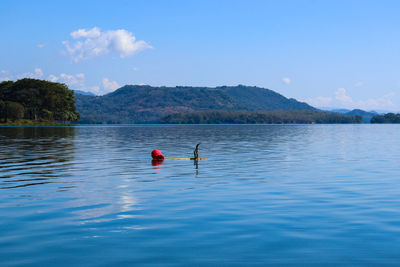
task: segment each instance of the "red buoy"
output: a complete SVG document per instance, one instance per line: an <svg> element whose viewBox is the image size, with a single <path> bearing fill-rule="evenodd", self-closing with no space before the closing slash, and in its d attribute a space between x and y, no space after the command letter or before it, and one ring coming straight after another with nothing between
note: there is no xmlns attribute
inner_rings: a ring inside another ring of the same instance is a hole
<svg viewBox="0 0 400 267"><path fill-rule="evenodd" d="M152 155L153 160L164 160L164 156L163 155L159 150L156 149L151 152L151 157Z"/></svg>

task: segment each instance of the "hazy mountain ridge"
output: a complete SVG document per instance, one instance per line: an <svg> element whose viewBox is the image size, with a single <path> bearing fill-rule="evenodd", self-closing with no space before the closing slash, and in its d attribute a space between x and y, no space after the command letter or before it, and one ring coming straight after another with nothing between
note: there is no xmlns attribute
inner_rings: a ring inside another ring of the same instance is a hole
<svg viewBox="0 0 400 267"><path fill-rule="evenodd" d="M82 95L86 95L95 96L95 94L91 92L82 91L80 90L73 90L75 95L78 94Z"/></svg>
<svg viewBox="0 0 400 267"><path fill-rule="evenodd" d="M257 110L317 110L308 104L293 99L289 99L269 89L239 85L238 86L204 87L191 87L187 86L167 87L159 87L132 85L127 85L111 93L101 96L95 96L76 94L75 98L77 109L81 116L80 122L85 123L154 123L158 122L160 118L170 114L182 112L183 113L206 110L246 110L250 111Z"/></svg>
<svg viewBox="0 0 400 267"><path fill-rule="evenodd" d="M359 109L355 109L350 111L344 114L347 115L357 115L362 116L364 124L365 123L369 123L371 122L371 118L377 115L378 115L378 113L374 111L366 111Z"/></svg>
<svg viewBox="0 0 400 267"><path fill-rule="evenodd" d="M366 111L359 109L355 109L351 110L347 109L324 109L324 111L335 113L337 113L347 115L358 115L362 117L363 119L363 123L370 123L372 117L373 117L380 114L379 113L375 111Z"/></svg>

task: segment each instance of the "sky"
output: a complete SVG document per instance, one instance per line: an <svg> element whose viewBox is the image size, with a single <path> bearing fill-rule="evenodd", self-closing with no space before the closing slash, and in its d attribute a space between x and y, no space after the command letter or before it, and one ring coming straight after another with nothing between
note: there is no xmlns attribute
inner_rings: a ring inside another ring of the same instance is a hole
<svg viewBox="0 0 400 267"><path fill-rule="evenodd" d="M264 87L275 91L289 98L294 98L320 108L360 108L365 110L400 111L400 1L302 0L257 1L253 0L145 1L116 0L110 1L65 1L1 0L0 5L1 14L0 19L0 80L17 80L24 77L44 79L67 84L70 89L88 91L101 95L111 92L127 84L146 84L154 86L201 86L244 85Z"/></svg>

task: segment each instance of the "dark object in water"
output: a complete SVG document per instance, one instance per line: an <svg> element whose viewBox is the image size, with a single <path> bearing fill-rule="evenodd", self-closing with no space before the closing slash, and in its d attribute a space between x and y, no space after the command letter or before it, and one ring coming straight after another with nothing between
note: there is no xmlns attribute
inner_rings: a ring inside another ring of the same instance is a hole
<svg viewBox="0 0 400 267"><path fill-rule="evenodd" d="M200 144L199 142L196 146L195 150L194 151L194 160L198 160L199 156L198 153L198 149Z"/></svg>
<svg viewBox="0 0 400 267"><path fill-rule="evenodd" d="M163 154L158 150L157 149L152 151L151 154L153 161L173 160L192 160L196 161L201 160L207 160L207 158L199 158L198 148L199 148L200 143L198 143L194 151L194 157L192 158L164 158Z"/></svg>

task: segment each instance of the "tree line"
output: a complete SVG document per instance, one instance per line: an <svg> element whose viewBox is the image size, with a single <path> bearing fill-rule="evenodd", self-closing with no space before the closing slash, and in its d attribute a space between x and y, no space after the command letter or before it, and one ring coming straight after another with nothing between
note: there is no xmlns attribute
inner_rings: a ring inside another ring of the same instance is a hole
<svg viewBox="0 0 400 267"><path fill-rule="evenodd" d="M160 119L160 123L173 124L257 124L300 124L323 123L331 124L338 123L362 123L362 117L358 115L347 115L309 110L284 110L262 111L235 111L215 110L213 111L203 111L188 113L177 113L166 116Z"/></svg>
<svg viewBox="0 0 400 267"><path fill-rule="evenodd" d="M4 81L0 83L0 118L1 122L16 121L23 119L36 121L40 120L51 121L75 121L79 119L79 114L76 110L73 91L68 89L68 87L64 84L51 82L43 80L26 78L15 81Z"/></svg>
<svg viewBox="0 0 400 267"><path fill-rule="evenodd" d="M400 114L388 113L384 115L377 115L371 118L371 123L400 123Z"/></svg>

